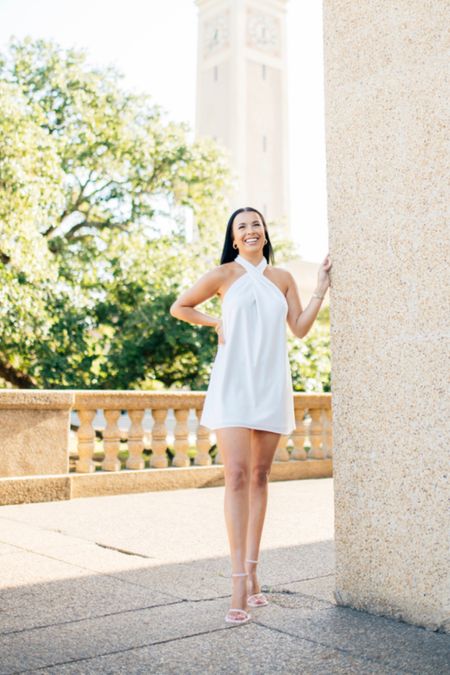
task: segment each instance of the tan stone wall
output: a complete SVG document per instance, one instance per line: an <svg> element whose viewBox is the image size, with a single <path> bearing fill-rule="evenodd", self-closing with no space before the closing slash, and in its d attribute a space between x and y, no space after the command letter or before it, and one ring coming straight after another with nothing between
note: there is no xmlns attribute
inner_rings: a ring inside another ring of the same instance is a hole
<svg viewBox="0 0 450 675"><path fill-rule="evenodd" d="M327 147L330 250L333 263L331 309L334 458L336 506L337 602L432 628L448 630L449 603L448 512L448 485L450 336L448 142L449 42L450 5L443 0L378 0L324 0L324 21Z"/></svg>
<svg viewBox="0 0 450 675"><path fill-rule="evenodd" d="M35 391L5 390L0 392L0 476L27 476L43 474L67 474L69 467L68 455L69 441L70 410L73 402L73 394L68 392Z"/></svg>

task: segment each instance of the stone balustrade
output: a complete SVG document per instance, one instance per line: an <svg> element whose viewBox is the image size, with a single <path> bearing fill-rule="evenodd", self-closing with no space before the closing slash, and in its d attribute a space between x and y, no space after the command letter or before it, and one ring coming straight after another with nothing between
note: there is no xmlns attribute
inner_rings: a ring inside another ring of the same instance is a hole
<svg viewBox="0 0 450 675"><path fill-rule="evenodd" d="M65 499L72 497L223 484L223 468L214 433L199 423L206 392L179 391L175 392L107 391L2 390L0 396L0 504ZM271 474L271 480L330 476L332 471L331 394L294 393L296 429L290 436L281 436Z"/></svg>
<svg viewBox="0 0 450 675"><path fill-rule="evenodd" d="M146 469L145 449L152 452L147 461L149 467L164 468L170 466L167 450L170 445L169 438L173 436L173 455L171 467L187 467L191 465L206 466L213 462L210 451L214 444L210 430L199 424L205 394L201 392L149 392L123 391L112 392L84 391L75 393L74 408L80 421L77 437L78 445L78 456L74 466L76 473L89 473L100 469L106 471L118 471L123 467L120 459L121 439L127 440L122 452L129 451L123 469ZM296 428L291 437L281 436L275 457L276 461L316 459L325 459L332 456L331 405L331 394L294 393ZM106 424L101 434L103 442L97 443L93 421L98 411L102 411ZM122 432L118 424L122 411L127 411L131 424L127 433ZM150 411L153 421L151 431L144 431L143 422L145 412ZM175 424L172 435L168 424L169 411L173 412ZM196 428L190 433L188 422L190 416L194 418ZM220 453L216 452L214 462L221 465Z"/></svg>

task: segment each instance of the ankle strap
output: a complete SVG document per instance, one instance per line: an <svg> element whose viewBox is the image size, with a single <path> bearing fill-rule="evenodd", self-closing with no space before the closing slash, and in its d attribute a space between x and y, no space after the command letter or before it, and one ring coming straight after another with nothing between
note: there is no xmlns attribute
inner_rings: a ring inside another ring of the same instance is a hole
<svg viewBox="0 0 450 675"><path fill-rule="evenodd" d="M246 562L253 563L257 563L260 561L256 560L253 560L247 559Z"/></svg>
<svg viewBox="0 0 450 675"><path fill-rule="evenodd" d="M246 572L244 573L234 573L230 576L235 577L239 577L248 576L248 573Z"/></svg>

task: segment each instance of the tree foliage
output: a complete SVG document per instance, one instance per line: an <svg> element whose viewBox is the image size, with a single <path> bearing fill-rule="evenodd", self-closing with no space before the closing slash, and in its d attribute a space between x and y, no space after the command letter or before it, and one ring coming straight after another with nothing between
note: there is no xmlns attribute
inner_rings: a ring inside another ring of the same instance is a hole
<svg viewBox="0 0 450 675"><path fill-rule="evenodd" d="M288 340L289 354L294 391L313 393L331 392L331 365L329 319L329 305L321 309L313 326L307 336L302 341L290 336Z"/></svg>
<svg viewBox="0 0 450 675"><path fill-rule="evenodd" d="M179 375L184 363L201 358L199 327L180 328L182 338L192 350L191 357L180 356L181 345L175 346L171 337L160 338L169 316L167 311L183 280L181 256L191 259L192 271L203 269L194 245L186 245L183 213L193 213L201 235L207 226L209 246L216 244L224 209L224 194L229 184L229 171L223 152L211 141L192 141L188 126L167 121L162 110L146 97L126 91L114 69L92 69L84 52L63 49L53 42L24 40L12 42L7 53L0 58L0 278L1 284L0 377L15 386L78 387L128 387L161 375L163 384L170 384L170 370ZM141 330L139 338L132 331Z"/></svg>

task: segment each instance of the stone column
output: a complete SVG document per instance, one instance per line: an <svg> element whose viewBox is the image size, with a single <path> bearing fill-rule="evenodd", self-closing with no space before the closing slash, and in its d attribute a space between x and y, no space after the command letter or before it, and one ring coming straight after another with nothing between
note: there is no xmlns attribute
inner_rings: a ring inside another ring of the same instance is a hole
<svg viewBox="0 0 450 675"><path fill-rule="evenodd" d="M449 529L448 492L450 333L448 140L449 42L450 5L443 0L357 0L324 0L324 28L328 196L332 288L330 292L337 574L336 598L339 603L434 629L448 630L449 561L447 537Z"/></svg>
<svg viewBox="0 0 450 675"><path fill-rule="evenodd" d="M0 395L0 477L12 477L42 475L67 474L69 470L69 442L70 414L74 396L72 392L41 390L1 390Z"/></svg>

